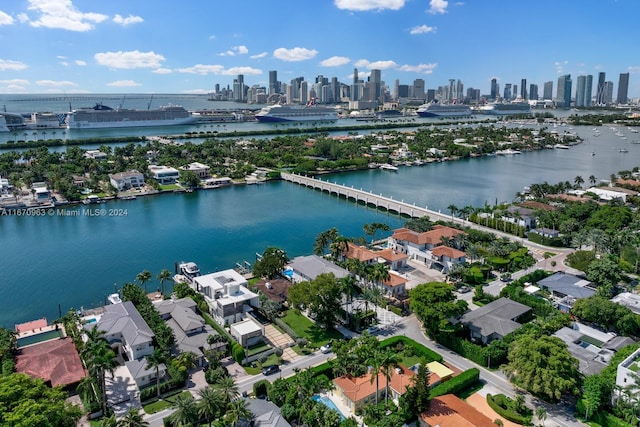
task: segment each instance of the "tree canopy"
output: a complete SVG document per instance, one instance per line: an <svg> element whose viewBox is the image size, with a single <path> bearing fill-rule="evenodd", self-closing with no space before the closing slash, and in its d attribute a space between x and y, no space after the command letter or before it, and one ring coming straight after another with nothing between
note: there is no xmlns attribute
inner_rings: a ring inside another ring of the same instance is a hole
<svg viewBox="0 0 640 427"><path fill-rule="evenodd" d="M342 286L332 273L322 273L315 279L311 281L297 283L291 286L289 290L289 299L292 305L300 309L308 309L311 316L315 319L318 324L327 329L332 329L336 323L341 309Z"/></svg>
<svg viewBox="0 0 640 427"><path fill-rule="evenodd" d="M450 329L449 318L456 317L462 315L467 309L467 302L462 300L456 301L456 297L453 286L449 284L441 282L429 282L418 286L410 291L410 302L411 308L419 319L421 320L426 331L431 338L437 335L439 331Z"/></svg>
<svg viewBox="0 0 640 427"><path fill-rule="evenodd" d="M580 376L578 369L578 361L568 352L566 344L556 337L546 336L537 337L529 335L524 335L513 343L508 355L509 362L503 369L510 379L533 394L555 401L559 400L566 393L576 394L579 392Z"/></svg>
<svg viewBox="0 0 640 427"><path fill-rule="evenodd" d="M289 260L284 250L276 247L268 247L264 252L261 258L254 264L253 269L254 276L259 277L274 278L281 274Z"/></svg>

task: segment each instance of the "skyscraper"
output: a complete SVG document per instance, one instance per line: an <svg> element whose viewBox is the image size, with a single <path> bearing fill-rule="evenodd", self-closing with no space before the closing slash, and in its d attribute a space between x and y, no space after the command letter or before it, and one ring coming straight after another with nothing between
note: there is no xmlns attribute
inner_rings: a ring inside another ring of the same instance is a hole
<svg viewBox="0 0 640 427"><path fill-rule="evenodd" d="M628 101L628 91L629 77L629 73L621 73L619 77L618 89L617 94L617 104L626 104Z"/></svg>
<svg viewBox="0 0 640 427"><path fill-rule="evenodd" d="M549 81L544 83L543 92L543 99L548 100L552 100L553 98L553 81Z"/></svg>
<svg viewBox="0 0 640 427"><path fill-rule="evenodd" d="M417 99L424 100L425 100L425 81L422 79L415 79L413 83L413 92L412 96Z"/></svg>
<svg viewBox="0 0 640 427"><path fill-rule="evenodd" d="M613 101L613 97L614 85L612 81L606 81L604 87L604 97L603 95L604 104L608 105L612 103Z"/></svg>
<svg viewBox="0 0 640 427"><path fill-rule="evenodd" d="M586 80L586 76L582 75L577 77L576 93L575 100L575 107L585 107L585 100Z"/></svg>
<svg viewBox="0 0 640 427"><path fill-rule="evenodd" d="M236 79L234 79L233 86L233 94L234 100L238 102L242 102L245 101L244 96L244 77L242 74L238 75Z"/></svg>
<svg viewBox="0 0 640 427"><path fill-rule="evenodd" d="M598 76L598 84L596 90L596 105L601 105L605 104L604 95L605 97L605 84L606 76L605 72L600 72Z"/></svg>
<svg viewBox="0 0 640 427"><path fill-rule="evenodd" d="M587 75L586 80L584 98L584 107L590 107L592 103L592 90L593 76L591 75Z"/></svg>
<svg viewBox="0 0 640 427"><path fill-rule="evenodd" d="M556 101L556 105L561 108L569 108L571 104L571 96L572 84L571 75L570 74L558 77L558 83Z"/></svg>
<svg viewBox="0 0 640 427"><path fill-rule="evenodd" d="M537 100L539 99L538 90L538 85L536 84L530 84L529 95L528 99L531 100Z"/></svg>
<svg viewBox="0 0 640 427"><path fill-rule="evenodd" d="M520 94L520 98L521 96L522 100L527 100L529 99L526 86L527 84L527 80L525 79L521 79Z"/></svg>
<svg viewBox="0 0 640 427"><path fill-rule="evenodd" d="M269 92L267 93L271 94L278 93L279 91L277 76L277 72L276 70L273 70L269 71Z"/></svg>
<svg viewBox="0 0 640 427"><path fill-rule="evenodd" d="M518 94L518 85L514 84L513 87L511 99L516 98Z"/></svg>
<svg viewBox="0 0 640 427"><path fill-rule="evenodd" d="M491 81L490 96L492 100L495 100L496 99L498 95L497 80L496 78L492 78Z"/></svg>
<svg viewBox="0 0 640 427"><path fill-rule="evenodd" d="M506 100L510 100L512 96L512 86L510 83L506 83L504 87L504 91L503 98Z"/></svg>

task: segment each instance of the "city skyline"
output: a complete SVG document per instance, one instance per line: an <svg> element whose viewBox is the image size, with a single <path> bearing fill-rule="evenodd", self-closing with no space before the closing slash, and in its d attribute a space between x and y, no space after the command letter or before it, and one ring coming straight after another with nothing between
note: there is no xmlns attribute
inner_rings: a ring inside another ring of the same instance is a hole
<svg viewBox="0 0 640 427"><path fill-rule="evenodd" d="M381 70L383 82L392 89L396 79L403 85L424 78L426 89L445 85L452 77L489 95L493 77L502 89L507 82L519 86L519 93L529 93L531 84L539 87L564 75L594 75L594 97L600 72L605 72L617 91L619 75L629 73L628 98L640 97L640 62L623 52L633 52L635 47L629 33L640 5L631 0L589 0L579 3L543 1L529 2L459 2L440 0L328 0L309 10L290 0L281 0L277 8L260 1L239 13L233 5L199 1L159 8L158 2L126 2L118 0L98 4L84 0L22 0L0 5L0 39L4 45L0 58L0 93L211 93L216 83L233 89L233 80L242 74L246 85L270 86L269 71L277 71L279 80L287 83L300 75L312 82L318 74L350 85L356 67L360 78L366 80L374 69ZM529 22L522 22L522 16L537 16ZM579 20L566 19L570 16L580 16Z"/></svg>

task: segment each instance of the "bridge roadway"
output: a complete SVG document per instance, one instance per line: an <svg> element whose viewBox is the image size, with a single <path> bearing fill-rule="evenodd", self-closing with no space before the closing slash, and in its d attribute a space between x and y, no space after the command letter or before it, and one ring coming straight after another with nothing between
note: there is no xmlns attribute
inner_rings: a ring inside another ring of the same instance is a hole
<svg viewBox="0 0 640 427"><path fill-rule="evenodd" d="M426 207L422 207L402 201L395 200L391 197L387 197L351 187L302 175L286 173L281 173L282 179L291 182L309 187L357 202L361 202L368 206L379 208L397 214L415 218L427 216L433 221L444 220L452 221L450 216L431 210Z"/></svg>

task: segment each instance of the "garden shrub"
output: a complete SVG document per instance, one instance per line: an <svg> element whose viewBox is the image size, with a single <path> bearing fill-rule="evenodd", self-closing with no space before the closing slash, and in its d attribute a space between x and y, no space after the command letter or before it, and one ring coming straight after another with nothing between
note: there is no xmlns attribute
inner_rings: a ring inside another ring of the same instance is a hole
<svg viewBox="0 0 640 427"><path fill-rule="evenodd" d="M430 396L432 398L448 394L456 394L474 385L479 379L480 371L476 368L472 368L467 370L447 381L436 386L431 389Z"/></svg>

